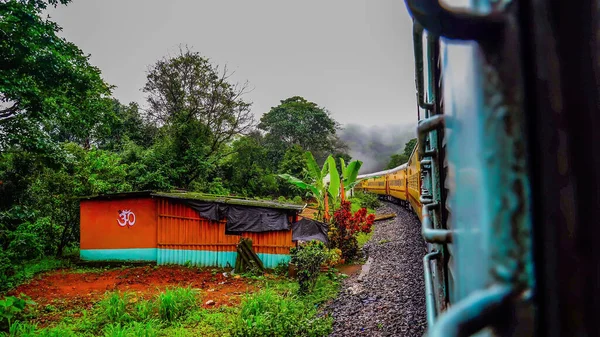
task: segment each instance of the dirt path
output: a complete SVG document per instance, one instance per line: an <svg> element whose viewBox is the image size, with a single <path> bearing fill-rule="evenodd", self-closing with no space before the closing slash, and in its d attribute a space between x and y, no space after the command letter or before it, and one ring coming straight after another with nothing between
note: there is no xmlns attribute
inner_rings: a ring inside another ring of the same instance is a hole
<svg viewBox="0 0 600 337"><path fill-rule="evenodd" d="M346 279L339 297L327 309L335 318L333 337L344 336L422 336L425 330L426 322L422 258L425 253L425 245L420 233L420 225L415 216L396 205L386 203L376 212L380 214L394 212L398 215L395 219L378 222L371 240L364 247L371 261L369 271L360 283L358 275Z"/></svg>

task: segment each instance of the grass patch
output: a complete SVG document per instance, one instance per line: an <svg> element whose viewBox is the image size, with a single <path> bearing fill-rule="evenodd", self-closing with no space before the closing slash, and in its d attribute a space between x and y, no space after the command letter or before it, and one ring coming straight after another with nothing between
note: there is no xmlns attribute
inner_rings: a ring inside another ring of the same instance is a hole
<svg viewBox="0 0 600 337"><path fill-rule="evenodd" d="M158 296L158 308L160 319L164 321L171 322L183 317L188 309L194 307L198 299L198 291L187 288L173 288L165 291Z"/></svg>
<svg viewBox="0 0 600 337"><path fill-rule="evenodd" d="M326 336L331 332L332 317L321 317L318 313L322 305L336 296L339 288L339 279L335 274L320 275L313 293L303 296L298 295L298 286L297 281L283 278L252 277L253 281L260 283L261 290L255 293L246 295L239 306L204 309L201 305L199 291L189 288L170 288L149 299L140 298L137 293L110 292L101 300L92 306L66 312L60 312L61 318L59 322L45 327L18 321L12 324L9 331L0 332L0 337L57 336L153 337L166 336L222 336L226 337L249 336ZM33 322L37 316L56 312L45 307L31 306L25 321Z"/></svg>
<svg viewBox="0 0 600 337"><path fill-rule="evenodd" d="M357 238L357 240L359 248L363 248L363 247L372 237L375 229L375 225L373 225L371 229L371 232L367 234L365 233L358 233Z"/></svg>

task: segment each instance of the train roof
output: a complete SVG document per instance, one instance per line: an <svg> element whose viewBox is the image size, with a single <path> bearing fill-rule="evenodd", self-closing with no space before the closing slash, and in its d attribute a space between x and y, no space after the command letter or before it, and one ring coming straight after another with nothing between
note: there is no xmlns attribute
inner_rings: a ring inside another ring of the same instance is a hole
<svg viewBox="0 0 600 337"><path fill-rule="evenodd" d="M358 175L357 179L365 179L375 177L382 176L400 171L401 170L406 169L407 165L407 163L406 163L397 167L387 170L372 173L360 175Z"/></svg>

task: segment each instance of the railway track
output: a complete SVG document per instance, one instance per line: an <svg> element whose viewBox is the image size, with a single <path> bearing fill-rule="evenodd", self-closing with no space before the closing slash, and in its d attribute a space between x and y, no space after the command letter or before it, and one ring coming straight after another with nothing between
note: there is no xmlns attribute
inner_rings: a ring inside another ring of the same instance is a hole
<svg viewBox="0 0 600 337"><path fill-rule="evenodd" d="M397 217L377 223L372 239L363 247L371 262L369 272L360 283L357 276L346 279L339 297L326 309L335 319L332 337L351 336L422 336L426 327L423 269L422 258L426 250L420 231L421 227L417 218L400 206L386 202L377 210L378 214L396 213Z"/></svg>

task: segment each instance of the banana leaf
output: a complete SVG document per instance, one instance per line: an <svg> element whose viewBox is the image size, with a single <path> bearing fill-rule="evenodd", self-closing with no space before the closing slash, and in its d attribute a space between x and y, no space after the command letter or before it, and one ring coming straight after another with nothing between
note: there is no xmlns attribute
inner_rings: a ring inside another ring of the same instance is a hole
<svg viewBox="0 0 600 337"><path fill-rule="evenodd" d="M362 165L362 162L357 160L350 163L348 165L345 170L343 174L344 180L343 178L344 186L348 186L354 182L357 178L360 169Z"/></svg>
<svg viewBox="0 0 600 337"><path fill-rule="evenodd" d="M329 171L330 179L328 190L329 193L336 201L339 195L340 187L340 177L336 167L335 159L331 156L329 156L327 162L329 166Z"/></svg>

